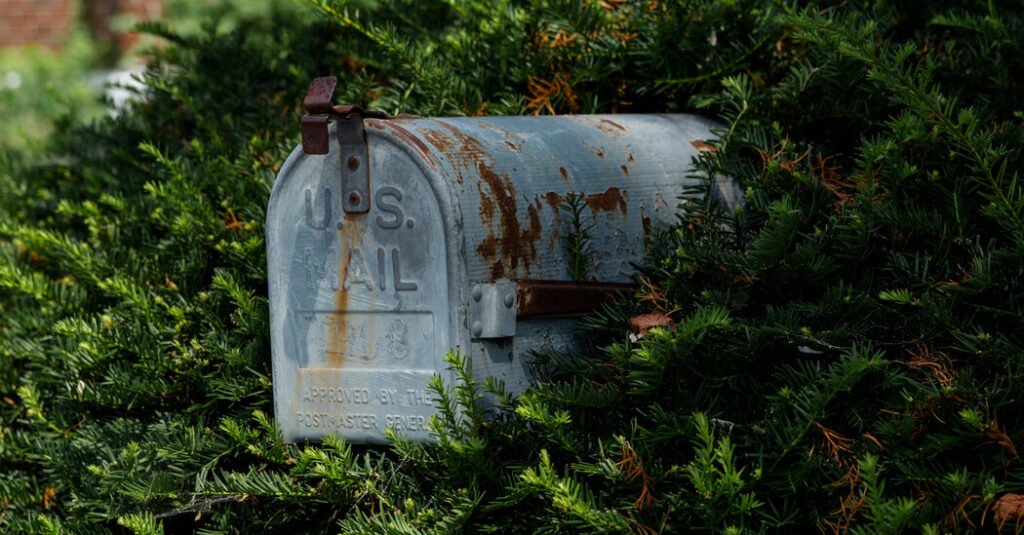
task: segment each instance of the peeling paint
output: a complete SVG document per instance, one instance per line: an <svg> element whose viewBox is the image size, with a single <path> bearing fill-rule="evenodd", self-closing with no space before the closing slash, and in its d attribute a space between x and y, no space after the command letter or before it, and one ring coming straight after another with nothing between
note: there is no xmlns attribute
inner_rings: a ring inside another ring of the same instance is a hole
<svg viewBox="0 0 1024 535"><path fill-rule="evenodd" d="M492 266L492 275L500 273L499 277L517 270L521 261L527 274L536 256L536 241L540 238L542 228L537 205L527 204L528 227L524 228L518 218L518 209L515 189L507 175L498 175L486 162L478 161L477 168L482 182L487 184L489 191L479 186L481 220L489 230L488 235L477 245L477 253L487 261L499 261L502 265L501 269ZM495 229L496 218L499 229Z"/></svg>

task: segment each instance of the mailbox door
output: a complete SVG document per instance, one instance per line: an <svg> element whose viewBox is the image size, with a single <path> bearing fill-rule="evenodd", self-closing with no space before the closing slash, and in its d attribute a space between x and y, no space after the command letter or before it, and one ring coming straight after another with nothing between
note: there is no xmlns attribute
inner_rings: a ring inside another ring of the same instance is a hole
<svg viewBox="0 0 1024 535"><path fill-rule="evenodd" d="M361 214L343 213L340 192L341 163L335 142L327 155L306 155L297 149L282 169L271 198L267 229L276 417L288 442L337 434L356 442L385 442L387 429L420 441L428 437L427 424L434 411L433 396L426 388L432 374L444 371L443 354L454 346L448 282L449 271L444 219L432 185L404 151L388 143L375 143L369 140L371 211Z"/></svg>

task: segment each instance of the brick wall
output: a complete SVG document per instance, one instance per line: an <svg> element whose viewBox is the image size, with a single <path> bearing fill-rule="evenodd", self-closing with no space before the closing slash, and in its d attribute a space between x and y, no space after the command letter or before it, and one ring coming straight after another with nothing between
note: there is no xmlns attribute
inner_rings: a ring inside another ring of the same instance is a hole
<svg viewBox="0 0 1024 535"><path fill-rule="evenodd" d="M122 51L130 48L138 39L137 35L119 31L118 20L128 19L132 23L160 17L165 0L0 0L0 47L33 44L39 44L56 49L68 34L81 5L83 18L94 38L101 42L114 42Z"/></svg>
<svg viewBox="0 0 1024 535"><path fill-rule="evenodd" d="M62 43L70 28L75 11L74 0L0 0L0 46L39 44L55 49Z"/></svg>

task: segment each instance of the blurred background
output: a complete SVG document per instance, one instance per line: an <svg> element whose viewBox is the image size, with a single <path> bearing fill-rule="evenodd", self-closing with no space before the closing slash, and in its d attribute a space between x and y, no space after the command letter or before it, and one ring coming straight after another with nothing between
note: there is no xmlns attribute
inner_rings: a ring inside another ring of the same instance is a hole
<svg viewBox="0 0 1024 535"><path fill-rule="evenodd" d="M65 121L87 121L105 113L116 113L139 85L136 76L144 67L148 52L161 45L156 37L136 33L137 25L156 21L179 34L187 35L203 31L229 32L243 19L270 15L274 0L0 0L0 148L17 149L31 148L41 142L54 128L68 126Z"/></svg>

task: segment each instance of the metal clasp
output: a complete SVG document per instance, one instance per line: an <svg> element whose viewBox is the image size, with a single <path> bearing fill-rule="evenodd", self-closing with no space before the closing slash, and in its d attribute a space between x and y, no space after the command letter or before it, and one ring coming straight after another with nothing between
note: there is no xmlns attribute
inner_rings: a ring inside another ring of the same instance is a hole
<svg viewBox="0 0 1024 535"><path fill-rule="evenodd" d="M333 94L337 84L337 78L332 76L313 79L303 102L307 114L302 119L301 131L303 153L321 155L329 153L329 142L328 123L333 119L337 121L337 133L341 163L341 177L342 209L348 213L364 213L370 210L370 189L369 162L363 118L387 118L386 113L366 110L354 105L332 106Z"/></svg>
<svg viewBox="0 0 1024 535"><path fill-rule="evenodd" d="M486 339L510 337L516 335L517 296L515 283L509 280L502 280L487 284L475 284L471 291L470 314L470 327L472 339Z"/></svg>

